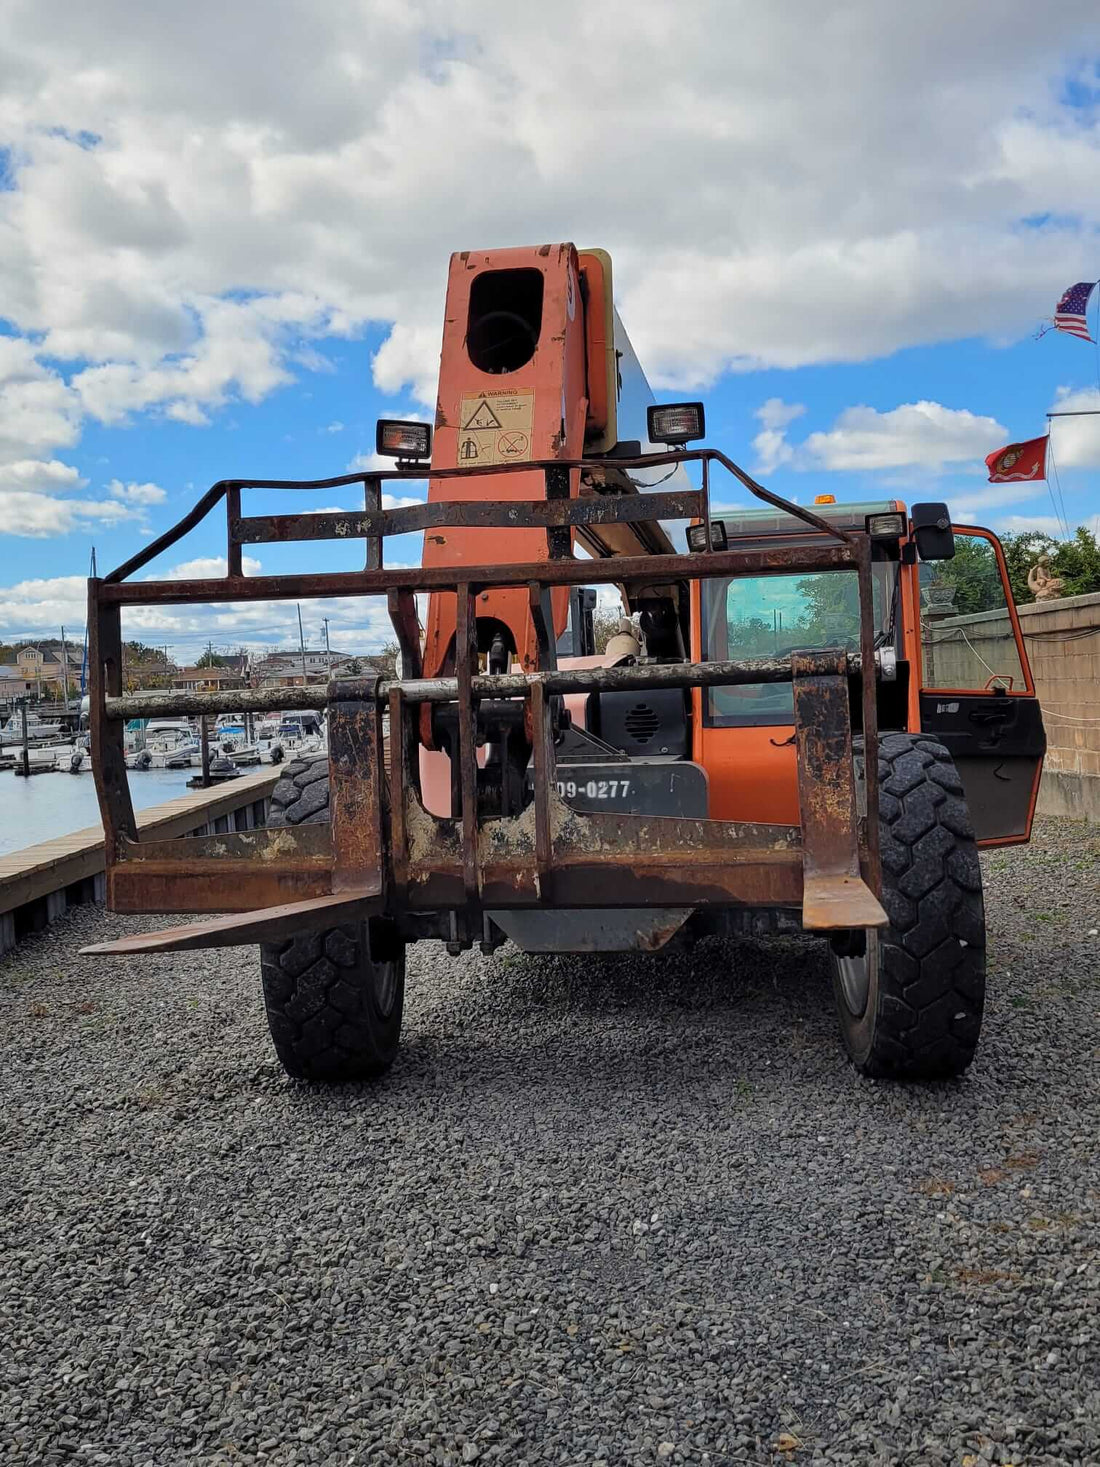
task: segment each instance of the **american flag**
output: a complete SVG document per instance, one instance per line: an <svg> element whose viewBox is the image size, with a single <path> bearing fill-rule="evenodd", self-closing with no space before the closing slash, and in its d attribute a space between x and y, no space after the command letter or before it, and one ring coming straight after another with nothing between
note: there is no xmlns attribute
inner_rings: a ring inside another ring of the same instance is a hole
<svg viewBox="0 0 1100 1467"><path fill-rule="evenodd" d="M1086 321L1086 312L1089 296L1096 282L1078 282L1067 289L1057 305L1054 320L1055 328L1087 341L1092 341Z"/></svg>

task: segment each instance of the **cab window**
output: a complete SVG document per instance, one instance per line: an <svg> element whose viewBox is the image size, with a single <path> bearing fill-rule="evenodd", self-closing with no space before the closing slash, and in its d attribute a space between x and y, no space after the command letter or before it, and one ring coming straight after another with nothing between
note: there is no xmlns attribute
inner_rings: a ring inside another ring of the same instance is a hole
<svg viewBox="0 0 1100 1467"><path fill-rule="evenodd" d="M986 536L956 529L954 559L920 564L921 634L923 685L928 688L962 690L995 689L1024 691L1025 681L1004 585L993 541Z"/></svg>
<svg viewBox="0 0 1100 1467"><path fill-rule="evenodd" d="M858 651L860 634L858 578L853 571L831 571L816 573L781 574L707 582L704 587L705 656L714 661L788 655L793 650L840 647ZM709 689L707 721L719 725L752 723L759 724L793 722L793 689L789 682ZM874 611L877 646L892 642L896 565L884 562L873 565Z"/></svg>

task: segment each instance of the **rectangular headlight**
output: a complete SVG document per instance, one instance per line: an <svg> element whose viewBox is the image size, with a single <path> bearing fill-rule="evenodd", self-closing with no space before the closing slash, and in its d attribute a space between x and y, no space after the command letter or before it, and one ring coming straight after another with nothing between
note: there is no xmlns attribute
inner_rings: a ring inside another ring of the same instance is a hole
<svg viewBox="0 0 1100 1467"><path fill-rule="evenodd" d="M674 446L705 437L705 415L702 401L667 405L652 405L647 408L647 427L649 442Z"/></svg>
<svg viewBox="0 0 1100 1467"><path fill-rule="evenodd" d="M866 528L868 535L874 538L899 538L905 533L905 516L900 513L869 514L866 518Z"/></svg>
<svg viewBox="0 0 1100 1467"><path fill-rule="evenodd" d="M727 548L727 536L724 521L711 521L709 528L705 525L700 524L689 527L686 538L689 549L692 553L699 553L708 550L721 551Z"/></svg>
<svg viewBox="0 0 1100 1467"><path fill-rule="evenodd" d="M376 434L376 449L379 454L400 459L425 459L431 456L431 427L427 423L392 420L378 420Z"/></svg>

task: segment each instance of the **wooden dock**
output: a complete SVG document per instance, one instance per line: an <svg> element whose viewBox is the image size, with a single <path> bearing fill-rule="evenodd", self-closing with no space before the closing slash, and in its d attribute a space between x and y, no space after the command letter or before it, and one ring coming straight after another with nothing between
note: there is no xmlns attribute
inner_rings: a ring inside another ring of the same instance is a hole
<svg viewBox="0 0 1100 1467"><path fill-rule="evenodd" d="M0 857L0 955L12 948L20 938L47 925L71 905L103 899L105 861L102 829L98 824ZM136 820L142 838L165 839L188 834L210 834L254 828L266 823L267 801L282 771L272 767L201 790L193 791L137 814Z"/></svg>

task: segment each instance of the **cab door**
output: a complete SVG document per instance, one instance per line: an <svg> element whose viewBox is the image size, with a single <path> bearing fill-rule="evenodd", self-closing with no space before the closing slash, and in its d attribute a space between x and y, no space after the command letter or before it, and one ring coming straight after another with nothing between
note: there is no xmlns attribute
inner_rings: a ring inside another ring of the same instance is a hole
<svg viewBox="0 0 1100 1467"><path fill-rule="evenodd" d="M954 526L955 554L950 560L919 564L921 673L919 699L921 730L938 737L950 751L960 772L979 845L1019 843L1029 839L1046 744L1042 720L1000 543L991 532L968 526Z"/></svg>

